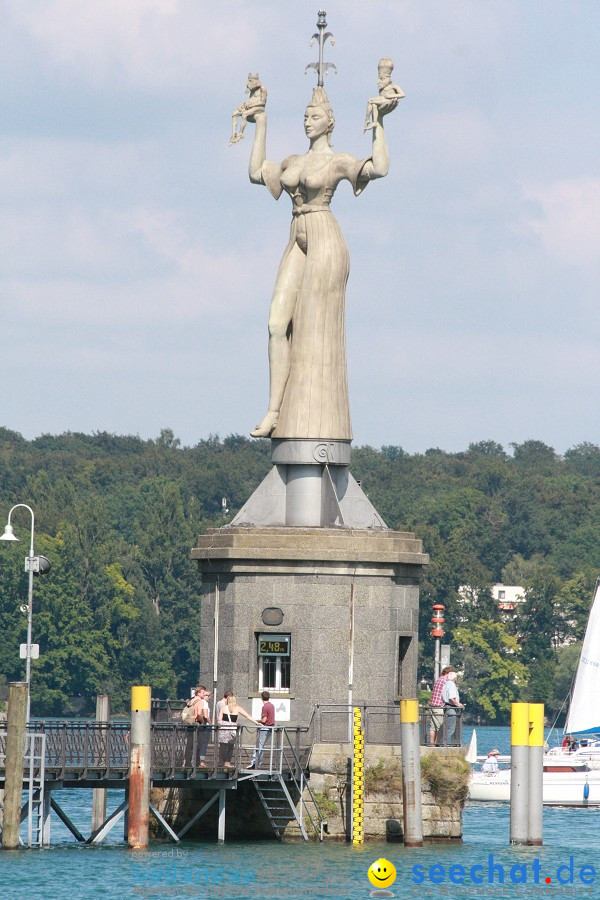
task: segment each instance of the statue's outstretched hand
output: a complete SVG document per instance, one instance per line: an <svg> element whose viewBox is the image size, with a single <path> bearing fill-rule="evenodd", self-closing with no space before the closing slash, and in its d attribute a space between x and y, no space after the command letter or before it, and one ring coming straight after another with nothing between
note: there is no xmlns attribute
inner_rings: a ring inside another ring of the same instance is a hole
<svg viewBox="0 0 600 900"><path fill-rule="evenodd" d="M394 98L384 101L386 102L378 104L378 111L380 120L384 116L392 112L397 108L400 98Z"/></svg>
<svg viewBox="0 0 600 900"><path fill-rule="evenodd" d="M264 119L266 112L264 104L263 106L258 107L250 113L249 113L247 117L247 121L253 124L257 123L257 120Z"/></svg>

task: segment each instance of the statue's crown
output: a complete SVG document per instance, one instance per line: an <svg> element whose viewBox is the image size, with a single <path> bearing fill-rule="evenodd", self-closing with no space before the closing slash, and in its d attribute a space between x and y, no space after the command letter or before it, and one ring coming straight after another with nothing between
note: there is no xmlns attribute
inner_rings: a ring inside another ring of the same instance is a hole
<svg viewBox="0 0 600 900"><path fill-rule="evenodd" d="M310 105L315 106L321 106L327 108L331 108L331 104L323 87L319 86L313 89L311 98Z"/></svg>
<svg viewBox="0 0 600 900"><path fill-rule="evenodd" d="M391 76L394 66L393 61L389 57L385 57L380 60L378 66L378 71L379 75L387 76Z"/></svg>

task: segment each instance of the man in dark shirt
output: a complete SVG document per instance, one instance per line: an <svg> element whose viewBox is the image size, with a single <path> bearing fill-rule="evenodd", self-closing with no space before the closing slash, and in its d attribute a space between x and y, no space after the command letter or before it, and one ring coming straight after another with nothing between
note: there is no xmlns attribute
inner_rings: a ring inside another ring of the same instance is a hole
<svg viewBox="0 0 600 900"><path fill-rule="evenodd" d="M249 768L260 768L262 758L266 741L275 723L275 710L274 706L270 701L270 695L268 691L264 691L260 694L263 701L262 711L260 719L261 727L258 731L257 736L257 742L253 756Z"/></svg>

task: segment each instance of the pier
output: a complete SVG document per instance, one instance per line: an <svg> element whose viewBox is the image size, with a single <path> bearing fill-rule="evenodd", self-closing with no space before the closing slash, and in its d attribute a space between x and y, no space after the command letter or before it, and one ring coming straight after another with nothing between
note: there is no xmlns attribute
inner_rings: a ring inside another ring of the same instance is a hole
<svg viewBox="0 0 600 900"><path fill-rule="evenodd" d="M274 726L266 742L260 768L249 769L256 744L256 726L240 724L234 740L231 769L219 764L218 727L185 725L180 720L181 701L152 701L149 781L151 789L176 789L178 815L162 815L157 803L150 803L150 815L171 841L180 841L207 814L203 827L221 843L225 838L228 796L235 820L236 799L230 792L239 792L241 801L250 798L266 816L264 835L270 833L277 839L293 835L305 840L314 837L321 839L328 828L308 781L311 756L347 752L353 709L343 704L316 704L306 726ZM86 719L32 721L27 728L24 761L22 821L27 820L27 846L49 846L51 812L58 816L79 843L99 844L120 821L126 838L131 766L131 724L128 720L105 722ZM123 790L123 802L111 814L90 812L90 834L82 834L56 800L56 791L93 788L94 804L101 800L106 789ZM364 745L373 748L387 748L393 753L401 744L401 721L396 704L362 704L361 708ZM0 722L0 790L4 789L7 723ZM420 747L428 747L430 710L426 707L419 710ZM458 748L462 740L461 716L452 741L445 741L445 728L439 752L448 746ZM317 791L323 779L317 775Z"/></svg>
<svg viewBox="0 0 600 900"><path fill-rule="evenodd" d="M217 727L206 726L210 731L204 764L199 761L200 728L176 723L153 723L151 727L151 787L174 787L212 793L209 800L176 833L153 804L150 812L170 839L176 842L218 801L218 841L225 840L226 802L228 792L238 790L241 784L249 781L255 789L275 837L280 838L291 823L305 841L312 833L322 838L322 818L314 801L307 803L305 791L312 798L306 779L311 746L307 727L274 727L266 743L260 768L249 769L256 740L256 727L241 726L235 736L231 769L219 765ZM126 722L99 723L85 720L32 722L27 728L23 787L27 797L21 811L21 821L28 819L29 846L48 846L50 842L50 812L55 812L79 843L100 843L122 818L126 821L130 776L130 724ZM74 824L52 796L55 791L83 788L124 790L124 802L86 837ZM5 722L0 722L0 789L4 789L7 728ZM300 811L295 807L300 798Z"/></svg>

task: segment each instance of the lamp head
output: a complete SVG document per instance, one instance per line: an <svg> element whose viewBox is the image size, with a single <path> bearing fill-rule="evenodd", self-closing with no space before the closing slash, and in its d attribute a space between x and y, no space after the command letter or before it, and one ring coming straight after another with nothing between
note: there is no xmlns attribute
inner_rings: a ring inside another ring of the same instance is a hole
<svg viewBox="0 0 600 900"><path fill-rule="evenodd" d="M8 522L5 527L3 535L0 536L0 540L18 542L19 540L14 534L12 525Z"/></svg>

